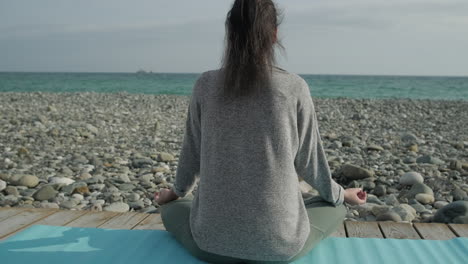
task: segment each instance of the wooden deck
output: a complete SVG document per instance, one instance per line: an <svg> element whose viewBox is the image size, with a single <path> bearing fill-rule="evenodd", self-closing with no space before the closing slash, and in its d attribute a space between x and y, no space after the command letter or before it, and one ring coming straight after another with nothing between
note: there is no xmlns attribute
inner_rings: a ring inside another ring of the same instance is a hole
<svg viewBox="0 0 468 264"><path fill-rule="evenodd" d="M52 209L20 208L0 208L0 241L5 239L22 230L32 225L47 225L81 227L88 227L118 229L155 229L164 230L161 218L159 214L151 214L131 212L122 213L110 212L80 211ZM365 222L346 221L330 236L337 237L356 237L379 238L414 239L444 240L459 237L468 237L468 224L415 223L377 222Z"/></svg>

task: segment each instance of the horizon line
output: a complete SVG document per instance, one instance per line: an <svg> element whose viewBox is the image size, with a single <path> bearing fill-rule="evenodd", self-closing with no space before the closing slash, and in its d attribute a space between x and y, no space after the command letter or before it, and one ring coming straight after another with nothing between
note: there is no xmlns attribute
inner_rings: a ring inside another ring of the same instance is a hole
<svg viewBox="0 0 468 264"><path fill-rule="evenodd" d="M131 72L125 71L116 71L112 72L102 71L1 71L0 69L0 73L65 73L88 74L139 74L143 75L148 74L201 74L204 72L166 72L146 71L143 73L138 73L138 71ZM370 76L393 77L468 77L468 75L436 75L418 74L420 75L414 74L374 74L352 73L300 73L289 71L287 72L295 73L299 75L317 75L340 76Z"/></svg>

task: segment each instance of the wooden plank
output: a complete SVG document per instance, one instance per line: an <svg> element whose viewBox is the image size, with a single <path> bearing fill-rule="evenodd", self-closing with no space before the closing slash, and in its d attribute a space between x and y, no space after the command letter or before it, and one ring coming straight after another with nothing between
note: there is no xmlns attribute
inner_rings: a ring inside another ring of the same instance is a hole
<svg viewBox="0 0 468 264"><path fill-rule="evenodd" d="M440 223L414 223L413 225L418 232L424 239L433 240L445 240L455 238L456 236L452 231L446 224Z"/></svg>
<svg viewBox="0 0 468 264"><path fill-rule="evenodd" d="M20 229L30 225L35 222L49 215L54 213L54 211L49 209L39 210L32 208L26 208L22 210L17 211L21 212L0 222L0 238L4 237Z"/></svg>
<svg viewBox="0 0 468 264"><path fill-rule="evenodd" d="M35 223L35 224L40 225L48 225L59 226L63 226L83 215L87 213L87 211L81 210L58 210L55 213Z"/></svg>
<svg viewBox="0 0 468 264"><path fill-rule="evenodd" d="M349 237L373 238L384 238L382 233L380 230L377 222L373 221L360 222L356 221L344 221L346 230L347 230L348 236Z"/></svg>
<svg viewBox="0 0 468 264"><path fill-rule="evenodd" d="M54 213L36 222L32 223L32 225L45 225L62 226L70 222L79 217L87 212L88 211L70 210L64 210L54 209L55 211ZM0 240L3 240L8 238L23 230L29 226L26 226L6 236L1 239Z"/></svg>
<svg viewBox="0 0 468 264"><path fill-rule="evenodd" d="M150 215L133 228L131 229L152 229L165 230L165 228L162 221L161 216L160 214L150 214Z"/></svg>
<svg viewBox="0 0 468 264"><path fill-rule="evenodd" d="M346 237L346 231L345 233L344 223L343 223L338 226L337 230L335 230L331 235L330 233L330 237Z"/></svg>
<svg viewBox="0 0 468 264"><path fill-rule="evenodd" d="M6 219L17 214L21 213L21 212L23 208L4 208L2 207L0 211L0 222L4 221Z"/></svg>
<svg viewBox="0 0 468 264"><path fill-rule="evenodd" d="M468 224L455 224L451 223L447 225L449 226L449 228L459 237L468 237Z"/></svg>
<svg viewBox="0 0 468 264"><path fill-rule="evenodd" d="M108 221L103 224L99 226L99 228L120 229L131 229L137 225L142 221L149 216L149 214L141 213L130 212L126 212L126 213L121 214L114 217Z"/></svg>
<svg viewBox="0 0 468 264"><path fill-rule="evenodd" d="M103 211L99 212L89 211L87 213L68 223L64 226L77 227L98 227L106 222L115 216L119 214L120 213L115 212L111 212Z"/></svg>
<svg viewBox="0 0 468 264"><path fill-rule="evenodd" d="M411 223L396 222L388 221L380 221L378 223L380 227L385 238L406 239L421 239L420 235L418 234Z"/></svg>

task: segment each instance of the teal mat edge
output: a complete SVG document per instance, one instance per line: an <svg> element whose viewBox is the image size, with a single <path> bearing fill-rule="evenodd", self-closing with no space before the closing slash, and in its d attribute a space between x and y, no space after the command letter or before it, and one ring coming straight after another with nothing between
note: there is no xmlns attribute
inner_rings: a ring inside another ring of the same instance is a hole
<svg viewBox="0 0 468 264"><path fill-rule="evenodd" d="M34 231L34 229L50 228L51 227L59 229L90 229L107 230L111 231L120 230L124 230L134 232L142 232L146 233L149 232L153 232L170 233L165 230L151 229L114 229L110 228L88 227L70 227L66 226L44 225L32 225L20 231L12 236L8 237L6 240L0 241L0 243L12 240L15 240L30 231ZM350 237L332 237L330 236L323 240L324 241L330 239L334 239L338 240L342 239L349 240L363 240L361 239L369 240L382 241L395 240L399 241L403 240L418 241L429 241L427 242L436 241L448 241L455 240L468 241L468 237L456 237L451 239L439 240L416 239L392 238L372 238Z"/></svg>
<svg viewBox="0 0 468 264"><path fill-rule="evenodd" d="M463 260L468 259L468 237L458 237L446 240L401 239L391 238L328 237L321 242L306 256L291 263L297 264L318 263L340 263L347 262L352 264L363 263L373 263L377 261L384 264L402 263L431 263L467 263ZM28 242L27 240L35 239L40 241L42 237L46 240L56 237L55 234L70 230L77 231L87 231L91 233L95 231L116 231L134 235L133 238L141 237L151 240L155 235L165 243L172 244L167 248L159 246L159 254L172 250L170 257L164 260L173 262L177 259L186 263L204 263L194 258L184 251L181 245L175 242L174 238L165 230L146 229L142 230L119 229L88 227L73 227L46 225L32 225L1 242L0 246L14 245L18 243ZM14 263L30 263L31 259L37 259L37 252L29 252L30 259L24 260L25 252L7 253L6 251L0 254L19 261ZM112 257L118 250L110 248L115 253L103 255L103 263L126 263ZM131 245L133 240L122 241L126 244ZM140 258L140 263L153 263L145 260ZM56 258L64 257L61 252ZM40 257L41 262L47 258ZM105 245L119 245L110 243ZM72 263L83 263L79 261Z"/></svg>

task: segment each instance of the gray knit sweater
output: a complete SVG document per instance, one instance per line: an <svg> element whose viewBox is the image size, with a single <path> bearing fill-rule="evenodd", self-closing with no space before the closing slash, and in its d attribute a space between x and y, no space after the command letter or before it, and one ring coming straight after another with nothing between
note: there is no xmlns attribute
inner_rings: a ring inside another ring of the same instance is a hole
<svg viewBox="0 0 468 264"><path fill-rule="evenodd" d="M314 106L308 85L302 78L279 68L274 68L271 87L260 96L253 96L225 103L219 100L220 70L204 72L194 86L189 105L184 139L181 151L173 189L178 196L183 197L190 191L198 178L198 187L195 193L190 216L190 226L194 240L201 249L216 254L245 259L275 261L288 260L298 253L304 245L310 231L309 220L299 186L298 175L320 192L321 197L335 206L342 205L344 198L344 189L332 179L320 136Z"/></svg>

